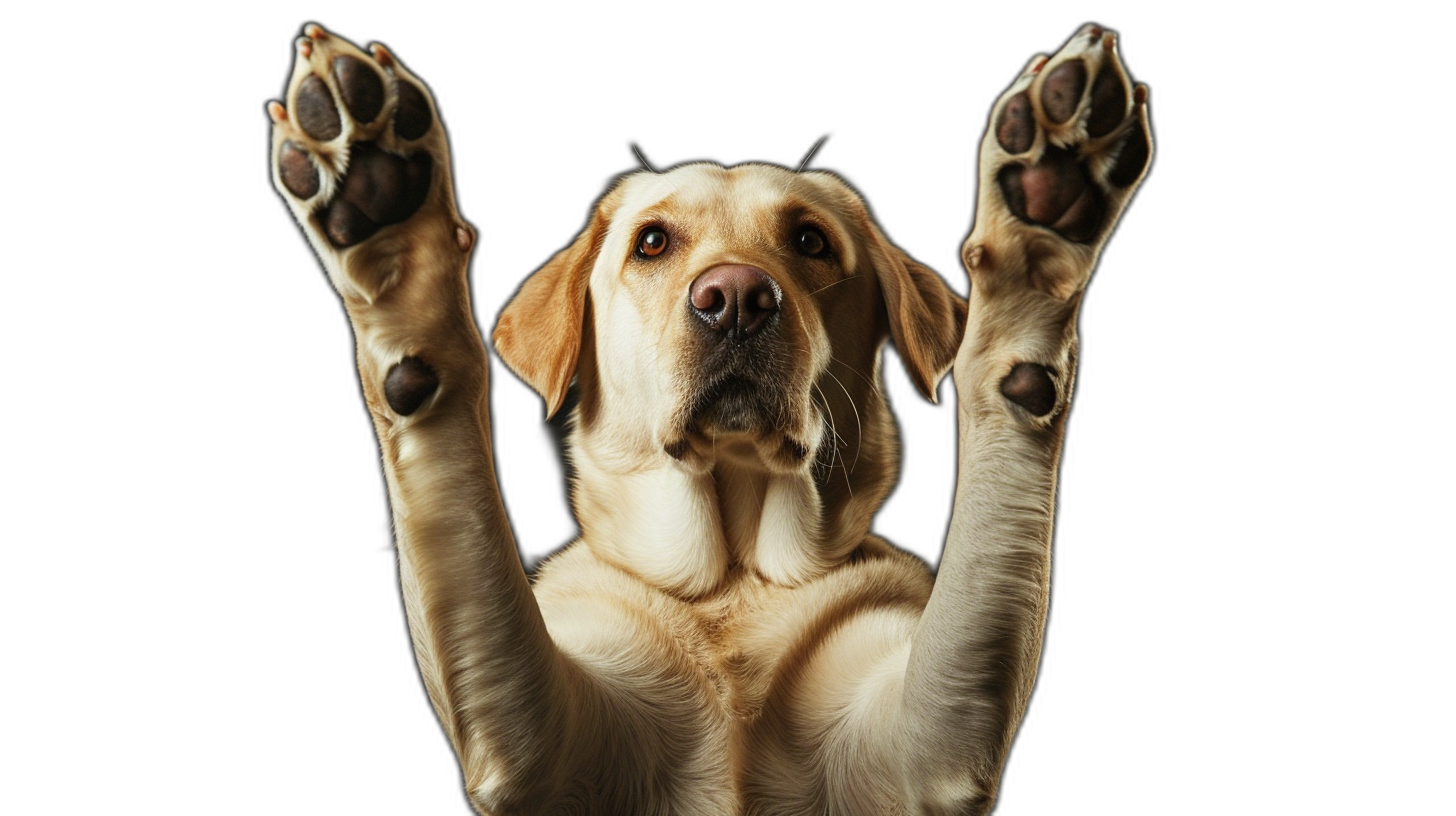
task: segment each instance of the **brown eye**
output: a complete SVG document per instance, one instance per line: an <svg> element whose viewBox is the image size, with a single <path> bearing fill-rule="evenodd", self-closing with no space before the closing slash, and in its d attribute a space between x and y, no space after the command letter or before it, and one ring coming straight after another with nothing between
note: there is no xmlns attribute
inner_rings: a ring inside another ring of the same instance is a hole
<svg viewBox="0 0 1456 816"><path fill-rule="evenodd" d="M800 228L794 239L795 250L801 255L812 258L826 258L829 253L829 246L827 240L821 231L815 227L806 225Z"/></svg>
<svg viewBox="0 0 1456 816"><path fill-rule="evenodd" d="M666 232L659 227L650 227L641 232L634 254L640 258L648 258L658 256L668 247L668 237Z"/></svg>

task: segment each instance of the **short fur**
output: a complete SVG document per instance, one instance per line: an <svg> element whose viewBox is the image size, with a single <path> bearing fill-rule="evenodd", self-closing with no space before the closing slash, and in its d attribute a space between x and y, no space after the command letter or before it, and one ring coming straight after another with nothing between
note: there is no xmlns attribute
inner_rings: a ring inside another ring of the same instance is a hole
<svg viewBox="0 0 1456 816"><path fill-rule="evenodd" d="M340 292L357 338L360 376L382 449L397 535L402 588L424 683L460 760L470 801L481 814L985 814L1035 677L1046 606L1056 470L1075 366L1076 312L1099 251L1137 184L1108 184L1109 170L1147 130L1145 92L1131 93L1108 33L1087 26L1049 62L1036 59L997 104L983 146L979 216L963 253L973 283L969 302L886 238L857 193L835 175L753 163L729 168L704 162L623 176L598 202L583 233L525 281L496 324L493 343L504 361L557 412L574 382L580 397L569 418L574 503L583 535L527 578L493 476L486 353L470 309L466 271L475 233L456 212L443 129L410 139L386 128L411 74L381 47L370 56L313 25L307 28L290 86L291 107L305 78L322 76L336 100L345 92L328 66L340 54L366 60L388 87L385 116L361 125L341 105L342 131L324 142L309 136L282 105L274 107L274 178ZM898 473L898 437L881 385L881 346L890 339L926 398L954 365L962 443L954 513L939 574L868 532ZM416 212L344 247L321 216L349 171L350 146L364 140L404 157L426 150L433 159L428 196ZM731 340L685 296L700 277L724 264L751 265L771 279L777 305L765 328L747 341ZM1026 196L1076 179L1034 176L1047 145L1077 151L1096 187L1056 223L1034 223L1008 208L998 173L1022 161ZM1093 139L1084 124L1105 83L1087 91L1071 121L1050 122L1040 104L1043 71L1075 59L1123 84L1122 125ZM993 127L1018 93L1030 90L1037 138L1029 154L1009 156ZM301 199L278 168L287 142L293 177L315 167L319 191ZM412 357L409 400L384 391L391 370ZM653 257L635 252L645 229L662 229L668 249ZM1068 240L1063 222L1078 216L1097 229L1093 240ZM795 241L809 227L827 239L826 254L800 251Z"/></svg>

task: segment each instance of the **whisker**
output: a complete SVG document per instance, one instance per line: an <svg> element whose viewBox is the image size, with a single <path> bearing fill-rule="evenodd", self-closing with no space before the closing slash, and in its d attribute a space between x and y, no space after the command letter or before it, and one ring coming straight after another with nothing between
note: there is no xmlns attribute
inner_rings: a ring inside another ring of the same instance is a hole
<svg viewBox="0 0 1456 816"><path fill-rule="evenodd" d="M835 357L831 354L830 359L834 362L838 363L862 379L877 392L880 390L878 385L854 367Z"/></svg>
<svg viewBox="0 0 1456 816"><path fill-rule="evenodd" d="M831 433L838 444L835 445L836 451L840 444L847 447L849 443L838 434L833 414L828 407L827 398L816 385L812 386L824 400L824 412L829 421ZM846 490L853 499L853 491L849 476L851 471L844 467L842 455L839 459L846 483ZM829 466L831 471L833 467L833 458Z"/></svg>
<svg viewBox="0 0 1456 816"><path fill-rule="evenodd" d="M822 408L824 416L829 421L831 434L835 441L843 441L837 433L832 412L829 409L827 398L816 384L810 384L814 391L818 393L822 403ZM825 469L832 470L838 449L838 444L831 444L829 464L828 462Z"/></svg>
<svg viewBox="0 0 1456 816"><path fill-rule="evenodd" d="M863 429L856 405L852 397L841 381L826 368L825 372L840 386L853 410L857 424L857 440L855 458L849 469L851 474L857 464L858 457L862 447L863 433Z"/></svg>
<svg viewBox="0 0 1456 816"><path fill-rule="evenodd" d="M809 293L811 297L829 288L845 281L861 279L864 276L858 275L854 275L840 279L824 286Z"/></svg>
<svg viewBox="0 0 1456 816"><path fill-rule="evenodd" d="M810 150L810 154L803 159L799 164L798 172L804 172L804 168L810 165L810 160L828 140L828 135L827 133L814 143L814 149Z"/></svg>
<svg viewBox="0 0 1456 816"><path fill-rule="evenodd" d="M630 143L630 149L639 161L642 167L652 173L660 175L660 171L651 165L636 143Z"/></svg>

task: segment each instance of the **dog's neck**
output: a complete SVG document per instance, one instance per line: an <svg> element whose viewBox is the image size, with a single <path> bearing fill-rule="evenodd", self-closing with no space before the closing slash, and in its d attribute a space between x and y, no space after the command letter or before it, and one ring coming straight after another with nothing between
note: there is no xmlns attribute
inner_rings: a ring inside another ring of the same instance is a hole
<svg viewBox="0 0 1456 816"><path fill-rule="evenodd" d="M865 426L852 435L856 447L861 434L876 450L817 452L816 465L789 472L771 470L746 456L720 455L706 468L685 467L644 436L576 424L569 442L570 457L576 473L573 495L583 542L598 558L642 578L647 583L681 597L699 597L717 589L730 574L751 573L778 585L793 586L817 578L844 562L868 534L873 515L892 487L897 468L894 424L882 399L876 394L863 400L860 413ZM845 445L843 439L829 436L823 444Z"/></svg>

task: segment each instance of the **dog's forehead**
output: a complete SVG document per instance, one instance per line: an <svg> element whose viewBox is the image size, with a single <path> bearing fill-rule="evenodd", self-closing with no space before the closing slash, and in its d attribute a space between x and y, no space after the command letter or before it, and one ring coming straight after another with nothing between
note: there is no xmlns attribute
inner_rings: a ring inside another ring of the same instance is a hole
<svg viewBox="0 0 1456 816"><path fill-rule="evenodd" d="M746 164L729 167L704 162L684 165L663 173L640 172L625 178L621 188L622 198L614 220L618 226L635 223L645 211L668 211L725 219L777 212L787 205L804 206L838 212L856 198L838 178L824 173L797 173L778 166L763 164Z"/></svg>

